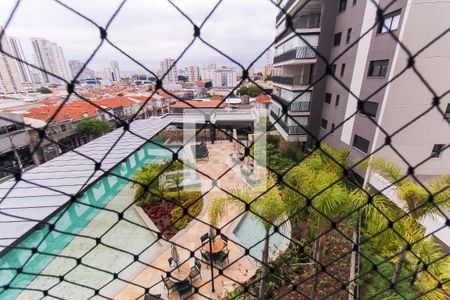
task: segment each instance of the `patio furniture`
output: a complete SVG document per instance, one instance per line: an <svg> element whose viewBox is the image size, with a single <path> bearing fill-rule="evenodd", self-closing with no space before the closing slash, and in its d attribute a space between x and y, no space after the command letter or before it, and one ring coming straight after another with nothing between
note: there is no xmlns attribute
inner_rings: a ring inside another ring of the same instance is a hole
<svg viewBox="0 0 450 300"><path fill-rule="evenodd" d="M185 299L191 296L192 294L192 287L188 280L182 282L180 282L176 284L176 289L178 292L180 296L180 299Z"/></svg>
<svg viewBox="0 0 450 300"><path fill-rule="evenodd" d="M226 247L228 246L229 239L226 235L222 234L220 235L222 240L223 240Z"/></svg>
<svg viewBox="0 0 450 300"><path fill-rule="evenodd" d="M225 250L220 252L217 257L216 260L223 269L223 267L225 261L229 262L229 250L227 249Z"/></svg>
<svg viewBox="0 0 450 300"><path fill-rule="evenodd" d="M195 158L198 159L207 159L209 156L209 152L207 147L205 143L202 144L192 145L192 151L195 152Z"/></svg>
<svg viewBox="0 0 450 300"><path fill-rule="evenodd" d="M225 243L222 239L220 235L219 235L215 237L210 246L210 243L207 243L203 244L203 249L205 252L212 253L213 255L218 253L222 251L225 247ZM210 247L211 245L211 249Z"/></svg>
<svg viewBox="0 0 450 300"><path fill-rule="evenodd" d="M167 290L167 294L169 298L170 294L170 291L174 289L176 287L176 283L169 278L167 277L165 278L161 275L162 280L164 285Z"/></svg>
<svg viewBox="0 0 450 300"><path fill-rule="evenodd" d="M194 265L195 266L191 267L191 270L189 274L189 279L191 283L198 277L201 279L201 265L202 267L200 260L199 261L196 257L195 260Z"/></svg>
<svg viewBox="0 0 450 300"><path fill-rule="evenodd" d="M203 245L205 244L208 239L209 241L209 233L206 233L200 237L201 241L202 246Z"/></svg>

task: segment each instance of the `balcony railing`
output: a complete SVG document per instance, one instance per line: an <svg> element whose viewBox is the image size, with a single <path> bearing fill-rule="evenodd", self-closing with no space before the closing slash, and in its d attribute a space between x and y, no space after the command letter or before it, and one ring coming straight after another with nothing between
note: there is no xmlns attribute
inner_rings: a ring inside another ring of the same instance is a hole
<svg viewBox="0 0 450 300"><path fill-rule="evenodd" d="M280 103L282 102L287 105L289 105L289 111L294 112L308 112L310 108L310 101L297 101L293 102L283 98L277 95L273 94L272 93L272 98L276 101Z"/></svg>
<svg viewBox="0 0 450 300"><path fill-rule="evenodd" d="M274 120L278 120L277 124L281 126L285 132L289 134L290 135L306 135L306 131L300 126L296 125L292 125L290 126L286 124L282 118L279 120L278 119L279 117L274 111L270 111L271 115L274 119Z"/></svg>
<svg viewBox="0 0 450 300"><path fill-rule="evenodd" d="M289 0L284 7L283 7L285 11L288 11L289 9L295 1L296 0ZM278 22L284 14L284 12L282 11L280 11L276 18L276 22Z"/></svg>
<svg viewBox="0 0 450 300"><path fill-rule="evenodd" d="M317 14L301 15L294 16L292 19L292 27L294 30L297 29L307 29L320 28L320 20L321 16L318 12ZM288 29L284 30L277 35L275 39L275 43L279 41L293 31L292 30L291 28L286 28Z"/></svg>
<svg viewBox="0 0 450 300"><path fill-rule="evenodd" d="M311 84L310 76L273 76L272 79L273 82L276 83L292 86L307 86Z"/></svg>
<svg viewBox="0 0 450 300"><path fill-rule="evenodd" d="M304 59L312 59L316 58L316 51L314 49L307 46L302 46L304 47L297 47L290 50L284 53L274 57L274 64L276 64L282 62L291 60Z"/></svg>

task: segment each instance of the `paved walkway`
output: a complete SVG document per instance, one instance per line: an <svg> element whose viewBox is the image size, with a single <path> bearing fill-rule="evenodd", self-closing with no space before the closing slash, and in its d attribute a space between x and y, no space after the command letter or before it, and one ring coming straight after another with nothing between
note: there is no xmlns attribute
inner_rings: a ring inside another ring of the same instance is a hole
<svg viewBox="0 0 450 300"><path fill-rule="evenodd" d="M257 270L251 259L244 255L244 249L230 241L229 245L230 253L230 261L223 272L224 276L219 276L218 270L214 268L215 293L212 292L211 279L211 269L207 269L206 264L202 264L201 278L192 283L200 290L190 299L215 299L223 296L226 292L234 289L234 284L245 282ZM230 167L229 155L233 152L233 143L226 142L213 145L208 144L210 160L196 161L196 168L200 171L214 179L218 179L217 185L226 190L246 183L239 175L239 167L235 167L226 174L222 176ZM203 215L199 216L200 220L193 221L188 228L175 236L171 241L179 246L178 250L183 269L187 269L186 264L190 267L194 262L190 255L191 251L195 251L195 256L200 258L199 249L201 245L200 236L210 231L207 225L209 222L207 210ZM151 288L149 293L160 294L167 299L167 292L164 288L160 278L165 272L172 271L168 264L168 260L171 255L169 243L165 242L167 249L153 261L148 263L154 267L148 267L131 281L136 284ZM114 299L134 299L143 298L144 290L140 287L130 284L125 287ZM226 194L217 187L212 188L212 181L206 176L200 175L203 193L210 190L205 196L210 200ZM226 224L240 213L231 209L221 223ZM169 299L179 299L178 293L172 292ZM225 232L228 226L224 228Z"/></svg>

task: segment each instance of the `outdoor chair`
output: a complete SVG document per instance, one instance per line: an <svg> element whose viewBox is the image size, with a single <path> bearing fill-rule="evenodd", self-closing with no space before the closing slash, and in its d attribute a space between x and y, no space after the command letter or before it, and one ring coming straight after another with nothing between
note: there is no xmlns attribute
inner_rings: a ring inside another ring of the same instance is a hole
<svg viewBox="0 0 450 300"><path fill-rule="evenodd" d="M176 289L178 292L180 296L180 299L185 299L191 296L192 294L192 287L188 280L184 281L183 281L176 284Z"/></svg>
<svg viewBox="0 0 450 300"><path fill-rule="evenodd" d="M202 246L203 245L207 242L205 241L208 241L210 237L209 238L209 233L206 233L200 237L201 241Z"/></svg>
<svg viewBox="0 0 450 300"><path fill-rule="evenodd" d="M220 252L216 259L216 260L222 269L225 261L229 262L229 250L226 249L226 250Z"/></svg>
<svg viewBox="0 0 450 300"><path fill-rule="evenodd" d="M226 247L228 246L229 239L226 235L222 234L221 233L221 238L223 241Z"/></svg>
<svg viewBox="0 0 450 300"><path fill-rule="evenodd" d="M207 267L207 269L210 262L211 258L210 256L210 253L207 252L201 249L200 251L202 259L205 261Z"/></svg>
<svg viewBox="0 0 450 300"><path fill-rule="evenodd" d="M199 261L196 257L193 268L192 266L190 272L189 277L191 284L198 276L201 280L201 265L202 267L200 260Z"/></svg>
<svg viewBox="0 0 450 300"><path fill-rule="evenodd" d="M165 287L167 290L167 294L169 298L170 295L170 291L176 287L176 283L169 278L167 277L165 278L161 275L162 280Z"/></svg>

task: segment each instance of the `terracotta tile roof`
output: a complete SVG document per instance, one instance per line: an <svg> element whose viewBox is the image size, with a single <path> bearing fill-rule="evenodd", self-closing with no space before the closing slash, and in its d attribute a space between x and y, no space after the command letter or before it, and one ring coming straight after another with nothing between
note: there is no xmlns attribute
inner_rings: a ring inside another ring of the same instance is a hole
<svg viewBox="0 0 450 300"><path fill-rule="evenodd" d="M272 103L272 101L270 97L264 94L261 94L259 95L255 98L256 103L257 102L267 104Z"/></svg>
<svg viewBox="0 0 450 300"><path fill-rule="evenodd" d="M221 101L223 98L223 96L217 95L213 95L210 99L210 100L215 101Z"/></svg>
<svg viewBox="0 0 450 300"><path fill-rule="evenodd" d="M174 108L206 108L225 107L225 102L221 103L221 101L211 101L191 100L185 100L183 101L179 101L174 104L173 104L169 107ZM190 105L186 104L189 103Z"/></svg>
<svg viewBox="0 0 450 300"><path fill-rule="evenodd" d="M116 108L136 103L130 99L129 99L126 97L116 97L114 98L104 98L100 100L95 100L94 102L99 105L105 106L111 108Z"/></svg>
<svg viewBox="0 0 450 300"><path fill-rule="evenodd" d="M54 120L56 122L60 122L66 120L77 121L84 117L95 117L98 113L98 109L90 103L83 101L73 101L73 102L65 104L57 114ZM41 120L47 122L57 111L59 107L58 105L52 105L48 106L45 106L30 108L24 116L30 118Z"/></svg>

